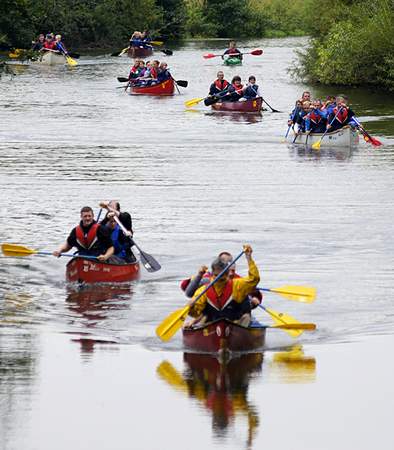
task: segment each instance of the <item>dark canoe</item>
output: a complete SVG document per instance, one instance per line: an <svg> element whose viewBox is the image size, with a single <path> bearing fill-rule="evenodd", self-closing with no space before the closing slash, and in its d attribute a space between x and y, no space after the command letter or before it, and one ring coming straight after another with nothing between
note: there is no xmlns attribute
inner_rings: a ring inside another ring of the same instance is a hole
<svg viewBox="0 0 394 450"><path fill-rule="evenodd" d="M173 79L169 79L160 83L148 86L131 86L130 93L132 95L143 95L164 96L169 96L174 94L175 89L175 85Z"/></svg>
<svg viewBox="0 0 394 450"><path fill-rule="evenodd" d="M152 55L153 54L153 50L152 48L138 47L130 47L128 50L128 56L131 58L144 58Z"/></svg>
<svg viewBox="0 0 394 450"><path fill-rule="evenodd" d="M244 101L230 102L219 102L212 105L211 104L211 108L216 111L229 112L255 113L260 113L262 108L262 97L255 97L257 98Z"/></svg>
<svg viewBox="0 0 394 450"><path fill-rule="evenodd" d="M82 256L77 258L73 258L66 266L66 275L67 281L72 282L98 283L101 282L126 282L138 279L140 275L140 267L139 262L128 264L119 265L115 264L103 263L95 260L85 259Z"/></svg>
<svg viewBox="0 0 394 450"><path fill-rule="evenodd" d="M229 351L240 352L252 351L263 347L265 340L266 327L260 324L246 328L227 320L220 319L204 326L191 329L183 329L183 340L184 346L188 349L200 352L216 353Z"/></svg>

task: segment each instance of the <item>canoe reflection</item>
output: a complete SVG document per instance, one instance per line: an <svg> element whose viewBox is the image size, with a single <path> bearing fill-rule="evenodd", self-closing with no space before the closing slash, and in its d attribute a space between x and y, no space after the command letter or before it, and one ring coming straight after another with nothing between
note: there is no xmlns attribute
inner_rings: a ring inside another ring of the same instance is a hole
<svg viewBox="0 0 394 450"><path fill-rule="evenodd" d="M350 147L321 147L319 151L314 150L311 146L297 145L293 145L289 144L288 147L293 154L301 158L317 160L322 159L334 159L339 161L343 161L350 160L353 155L354 148Z"/></svg>
<svg viewBox="0 0 394 450"><path fill-rule="evenodd" d="M267 379L276 382L289 384L290 383L310 383L315 381L316 377L316 361L314 357L305 355L302 345L295 345L287 350L275 353L271 361L267 362L265 369L265 375Z"/></svg>
<svg viewBox="0 0 394 450"><path fill-rule="evenodd" d="M220 362L217 358L210 355L188 353L184 353L185 371L181 374L167 361L163 361L157 368L158 375L172 387L183 392L192 398L198 400L212 415L212 425L215 435L220 436L224 435L237 416L245 416L248 422L247 445L251 445L259 424L259 419L257 408L248 401L248 392L249 382L253 374L260 373L262 368L263 358L263 353L246 354L225 362Z"/></svg>
<svg viewBox="0 0 394 450"><path fill-rule="evenodd" d="M262 121L262 113L243 113L225 112L221 112L215 111L217 112L206 112L205 115L215 117L223 121L230 121L240 123L254 124Z"/></svg>

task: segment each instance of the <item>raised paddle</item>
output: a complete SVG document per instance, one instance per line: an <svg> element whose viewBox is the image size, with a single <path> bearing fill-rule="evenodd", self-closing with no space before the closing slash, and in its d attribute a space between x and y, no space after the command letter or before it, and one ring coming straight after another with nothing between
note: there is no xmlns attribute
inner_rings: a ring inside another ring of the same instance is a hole
<svg viewBox="0 0 394 450"><path fill-rule="evenodd" d="M132 244L134 246L137 248L140 254L141 261L145 269L149 272L155 272L161 269L161 265L159 263L154 257L147 253L141 250L140 248L130 236L128 231L121 222L115 214L114 219L117 223L121 229L125 236L129 237Z"/></svg>
<svg viewBox="0 0 394 450"><path fill-rule="evenodd" d="M162 341L166 341L170 340L173 335L180 329L185 319L193 305L206 293L208 289L214 285L229 269L244 254L244 249L235 259L226 266L192 302L181 309L176 310L164 319L161 323L156 329L156 334Z"/></svg>
<svg viewBox="0 0 394 450"><path fill-rule="evenodd" d="M272 292L278 294L287 299L301 302L306 303L311 303L315 301L316 295L316 289L312 287L302 286L285 285L277 288L257 288L258 290L266 292Z"/></svg>
<svg viewBox="0 0 394 450"><path fill-rule="evenodd" d="M373 137L367 132L359 121L354 115L351 119L352 120L356 123L358 128L363 135L365 141L372 144L375 147L383 145L382 142L377 139Z"/></svg>
<svg viewBox="0 0 394 450"><path fill-rule="evenodd" d="M273 318L275 325L279 325L278 329L279 328L284 325L287 326L282 328L286 332L291 336L295 338L299 336L303 333L304 329L301 327L301 323L289 315L272 310L267 308L262 305L257 305L266 312ZM311 324L312 327L315 324Z"/></svg>
<svg viewBox="0 0 394 450"><path fill-rule="evenodd" d="M239 55L246 55L250 54L251 55L258 56L263 54L263 50L259 49L257 49L250 52L241 53L237 53L233 55L228 55L231 56L235 56L235 57ZM216 57L221 57L225 55L226 54L215 54L210 53L203 55L203 58L208 59L210 59Z"/></svg>
<svg viewBox="0 0 394 450"><path fill-rule="evenodd" d="M2 251L5 256L14 257L23 257L32 255L36 254L37 255L53 256L53 253L49 252L35 250L21 245L13 244L2 244L1 247ZM76 255L72 254L65 253L61 253L60 256L64 256L73 258L77 257L87 259L97 260L97 258L93 256Z"/></svg>
<svg viewBox="0 0 394 450"><path fill-rule="evenodd" d="M312 149L316 150L320 150L321 144L321 143L323 139L329 131L331 129L327 128L325 132L324 132L322 136L317 142L312 145ZM331 126L333 122L334 122L338 115L342 110L344 108L340 108L337 112L334 117L330 123ZM298 134L297 133L293 142L293 144L298 136Z"/></svg>

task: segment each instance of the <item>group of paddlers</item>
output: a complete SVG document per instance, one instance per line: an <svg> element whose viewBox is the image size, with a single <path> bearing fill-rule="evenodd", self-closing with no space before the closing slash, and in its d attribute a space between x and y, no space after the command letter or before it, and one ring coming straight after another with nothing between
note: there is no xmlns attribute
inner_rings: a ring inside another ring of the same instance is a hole
<svg viewBox="0 0 394 450"><path fill-rule="evenodd" d="M254 75L249 76L247 85L243 85L242 82L241 77L237 75L232 78L231 83L225 80L223 71L219 71L217 74L217 79L210 85L209 91L208 104L211 100L225 102L230 102L243 101L263 96L259 87L256 83L256 79Z"/></svg>
<svg viewBox="0 0 394 450"><path fill-rule="evenodd" d="M144 62L142 59L136 59L130 70L129 77L129 83L138 86L145 86L160 83L172 77L167 67L168 67L167 62L161 62L161 63L157 60Z"/></svg>
<svg viewBox="0 0 394 450"><path fill-rule="evenodd" d="M62 42L62 36L59 34L55 35L54 33L49 33L45 35L41 33L36 40L37 41L32 42L32 51L39 51L43 52L47 51L51 51L63 54L67 54L67 50Z"/></svg>
<svg viewBox="0 0 394 450"><path fill-rule="evenodd" d="M194 277L182 281L181 288L190 299L191 308L189 314L193 319L186 323L184 327L189 328L224 318L232 321L246 327L250 325L252 319L251 314L251 310L257 307L262 301L262 292L256 289L260 279L259 271L252 257L252 249L250 245L244 245L244 252L248 265L248 275L245 277L240 277L236 272L235 263L217 280L214 286L211 286L203 295L202 293L212 281L216 277L233 262L233 256L228 252L222 252L214 260L211 265L211 272L208 271L208 267L202 266Z"/></svg>
<svg viewBox="0 0 394 450"><path fill-rule="evenodd" d="M292 126L296 134L303 133L323 133L327 131L335 131L347 125L354 127L360 126L356 121L355 114L348 106L348 99L345 95L331 96L327 96L326 100L316 99L311 100L311 95L309 91L305 91L300 99L296 101L295 107L290 114L288 122L288 127Z"/></svg>
<svg viewBox="0 0 394 450"><path fill-rule="evenodd" d="M105 262L113 264L125 264L135 262L136 258L131 249L134 244L132 238L133 235L131 215L127 212L121 212L119 202L112 200L100 203L101 208L107 210L105 217L101 222L98 221L100 216L95 221L93 209L88 206L83 207L80 212L80 221L79 225L73 228L66 241L59 249L53 252L54 256L59 257L62 253L70 250L76 248L79 255L96 257L101 262Z"/></svg>

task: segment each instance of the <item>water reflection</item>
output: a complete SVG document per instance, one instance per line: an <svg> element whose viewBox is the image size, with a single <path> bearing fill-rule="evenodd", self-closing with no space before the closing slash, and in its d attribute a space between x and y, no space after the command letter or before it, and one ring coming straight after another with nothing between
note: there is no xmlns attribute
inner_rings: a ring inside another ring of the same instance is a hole
<svg viewBox="0 0 394 450"><path fill-rule="evenodd" d="M207 112L203 113L207 116L215 117L222 121L229 121L239 123L253 124L261 122L263 117L261 113L237 113L231 112L218 111L214 112Z"/></svg>
<svg viewBox="0 0 394 450"><path fill-rule="evenodd" d="M198 401L209 413L212 417L212 427L216 438L225 436L230 426L234 424L236 417L246 417L248 425L247 436L247 447L251 446L260 422L257 407L248 400L249 383L254 374L261 374L263 359L263 353L246 354L228 361L220 361L214 356L202 354L184 353L185 368L183 373L178 372L169 361L163 361L156 370L160 378L164 380L173 388L183 392L190 397Z"/></svg>
<svg viewBox="0 0 394 450"><path fill-rule="evenodd" d="M351 147L321 147L319 151L314 150L311 146L299 145L293 144L295 145L289 144L288 146L290 153L298 157L302 158L315 160L326 159L334 159L338 161L348 161L352 158L355 148Z"/></svg>

